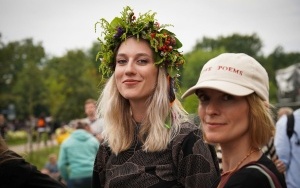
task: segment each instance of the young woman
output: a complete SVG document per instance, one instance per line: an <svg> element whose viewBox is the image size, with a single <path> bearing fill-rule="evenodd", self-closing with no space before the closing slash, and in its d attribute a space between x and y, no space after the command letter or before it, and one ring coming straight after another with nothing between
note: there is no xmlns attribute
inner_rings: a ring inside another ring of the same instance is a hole
<svg viewBox="0 0 300 188"><path fill-rule="evenodd" d="M245 54L224 53L212 59L205 64L201 72L197 84L185 92L183 98L194 93L198 96L200 103L199 102L198 112L204 132L205 139L211 143L216 143L220 145L222 152L222 164L223 170L220 181L215 187L239 187L243 188L252 187L258 188L277 187L286 187L284 178L278 171L272 161L263 154L261 147L268 143L271 138L274 134L274 124L268 102L269 94L269 84L267 72L255 59ZM275 175L274 179L268 179Z"/></svg>
<svg viewBox="0 0 300 188"><path fill-rule="evenodd" d="M141 187L210 187L218 178L218 166L214 149L209 147L202 139L202 133L196 125L189 123L187 114L175 96L176 77L171 73L176 72L178 66L184 62L182 55L176 50L182 45L172 32L162 28L154 21L154 15L149 12L136 18L130 7L126 7L121 16L114 19L110 24L102 19L101 25L104 27L105 41L101 43L101 48L98 55L101 59L100 69L105 73L112 74L108 80L100 97L98 108L99 114L104 120L104 142L99 149L94 166L93 187L120 187L124 188Z"/></svg>

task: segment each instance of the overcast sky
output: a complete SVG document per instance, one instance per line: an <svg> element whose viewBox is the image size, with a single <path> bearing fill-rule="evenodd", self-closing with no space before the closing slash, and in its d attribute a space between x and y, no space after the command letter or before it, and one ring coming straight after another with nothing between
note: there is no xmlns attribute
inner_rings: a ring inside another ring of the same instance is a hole
<svg viewBox="0 0 300 188"><path fill-rule="evenodd" d="M175 33L183 44L181 50L185 53L191 50L197 40L201 40L203 36L215 38L221 35L226 36L236 33L243 35L257 34L264 44L263 51L265 55L269 54L279 45L283 47L285 52L300 52L300 0L0 0L0 32L5 43L21 40L27 38L33 38L35 43L41 42L46 52L50 55L60 56L65 54L67 50L82 49L88 49L97 38L101 32L94 33L94 24L101 18L105 18L110 22L115 16L119 16L125 5L131 6L136 14L150 10L157 12L157 18L159 23L164 24L171 24L175 26L168 29Z"/></svg>

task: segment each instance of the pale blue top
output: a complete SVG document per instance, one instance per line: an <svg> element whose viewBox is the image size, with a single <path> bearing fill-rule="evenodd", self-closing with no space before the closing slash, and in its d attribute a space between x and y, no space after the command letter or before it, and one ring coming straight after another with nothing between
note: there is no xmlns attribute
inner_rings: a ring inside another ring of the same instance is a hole
<svg viewBox="0 0 300 188"><path fill-rule="evenodd" d="M85 130L81 129L77 129L61 144L60 149L58 160L58 167L62 176L64 180L82 178L88 177L92 177L93 168L96 155L99 147L99 143L97 139L91 134Z"/></svg>
<svg viewBox="0 0 300 188"><path fill-rule="evenodd" d="M300 175L299 177L300 171L300 143L298 146L296 143L300 138L300 109L299 109L295 111L294 112L295 122L294 129L295 132L292 136L290 140L289 139L287 135L286 129L287 127L287 115L283 116L278 120L276 124L275 143L276 152L277 152L279 159L283 161L287 168L286 175L286 179L287 187L290 188L299 188L300 186Z"/></svg>

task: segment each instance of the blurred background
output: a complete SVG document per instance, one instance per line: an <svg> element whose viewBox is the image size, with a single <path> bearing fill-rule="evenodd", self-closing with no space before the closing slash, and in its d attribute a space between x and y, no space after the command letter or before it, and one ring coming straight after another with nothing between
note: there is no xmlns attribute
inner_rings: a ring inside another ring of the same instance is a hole
<svg viewBox="0 0 300 188"><path fill-rule="evenodd" d="M88 98L98 98L104 83L98 70L99 62L95 60L99 45L97 38L101 36L101 28L95 28L95 24L101 17L110 21L122 11L124 6L128 5L132 7L137 15L141 12L150 11L157 12L157 21L162 24L173 24L168 29L175 33L183 45L182 50L187 62L181 72L180 82L181 88L178 92L178 99L187 88L195 84L204 63L223 52L242 52L254 57L267 69L270 79L270 101L275 107L288 106L295 108L300 107L300 2L296 0L245 0L241 1L227 0L176 0L151 1L133 0L50 0L0 0L0 112L9 124L9 130L13 131L34 129L35 124L30 123L33 118L46 117L47 123L51 132L75 119L84 117L84 101ZM190 97L181 102L190 114L196 113L198 103L196 97Z"/></svg>

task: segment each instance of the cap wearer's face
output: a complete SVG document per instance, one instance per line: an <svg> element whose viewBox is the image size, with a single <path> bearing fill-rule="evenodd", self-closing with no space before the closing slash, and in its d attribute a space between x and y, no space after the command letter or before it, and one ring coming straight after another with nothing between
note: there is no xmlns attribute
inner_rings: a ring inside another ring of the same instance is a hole
<svg viewBox="0 0 300 188"><path fill-rule="evenodd" d="M116 55L115 78L118 90L123 97L130 100L147 100L148 98L153 92L157 82L157 77L158 69L155 65L152 51L149 45L146 41L142 40L137 41L137 39L133 38L129 38L121 44Z"/></svg>
<svg viewBox="0 0 300 188"><path fill-rule="evenodd" d="M209 89L201 89L196 92L198 97L200 101L198 108L198 114L201 120L202 125L206 138L208 142L224 144L233 141L238 141L245 140L249 139L249 133L247 132L249 124L249 120L248 116L249 112L249 107L247 102L246 97L241 97L230 95L226 93L217 90Z"/></svg>

